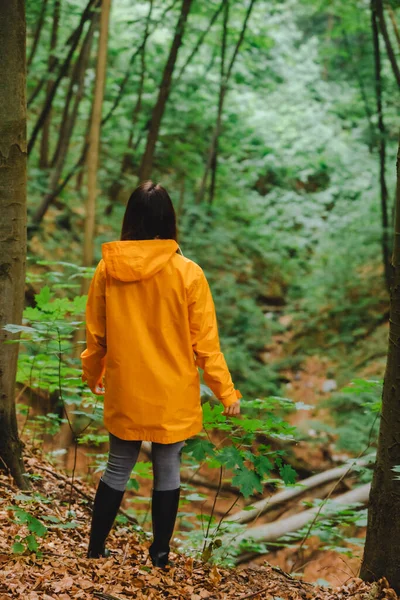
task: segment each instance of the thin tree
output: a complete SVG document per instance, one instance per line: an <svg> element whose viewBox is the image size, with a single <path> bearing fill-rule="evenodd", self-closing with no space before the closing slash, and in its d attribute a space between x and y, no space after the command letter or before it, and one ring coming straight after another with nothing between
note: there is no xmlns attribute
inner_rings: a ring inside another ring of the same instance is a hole
<svg viewBox="0 0 400 600"><path fill-rule="evenodd" d="M93 261L93 242L95 226L95 213L97 193L97 174L99 159L100 133L101 128L102 112L106 73L109 21L111 5L111 0L102 0L100 22L100 31L96 72L96 78L90 129L89 138L89 146L87 156L87 194L84 233L83 264L87 266L91 266ZM89 286L89 280L84 279L82 286L82 293L86 293Z"/></svg>
<svg viewBox="0 0 400 600"><path fill-rule="evenodd" d="M42 31L44 22L45 20L47 4L48 0L42 0L42 3L37 24L34 32L32 44L27 61L27 68L29 69L33 61L38 45Z"/></svg>
<svg viewBox="0 0 400 600"><path fill-rule="evenodd" d="M61 65L57 76L51 86L50 91L45 98L44 105L33 127L32 133L28 143L28 156L32 151L38 136L44 124L48 114L51 109L52 103L59 86L62 80L66 75L68 71L76 49L77 48L83 32L86 21L93 19L100 0L90 0L82 14L78 27L69 38L70 44L69 50L65 59ZM54 65L59 63L53 61L51 70L54 70Z"/></svg>
<svg viewBox="0 0 400 600"><path fill-rule="evenodd" d="M80 103L84 95L84 78L90 53L96 22L93 20L86 35L72 73L63 112L61 127L56 148L52 162L52 171L49 179L48 190L32 217L30 224L30 228L29 237L37 229L49 207L56 197L55 193L58 188L62 172L66 159L78 113ZM70 106L72 101L72 109Z"/></svg>
<svg viewBox="0 0 400 600"><path fill-rule="evenodd" d="M226 82L225 63L228 31L229 11L229 0L224 0L224 12L223 29L221 49L220 87L217 115L217 122L214 134L215 139L213 140L210 159L211 179L209 195L209 202L212 203L215 193L218 153L218 145L222 122L222 115L224 99L226 92L227 80Z"/></svg>
<svg viewBox="0 0 400 600"><path fill-rule="evenodd" d="M375 0L374 3L379 23L380 30L382 34L393 73L397 82L397 84L400 88L400 68L397 62L396 55L393 48L387 28L384 13L383 0Z"/></svg>
<svg viewBox="0 0 400 600"><path fill-rule="evenodd" d="M29 481L24 475L24 468L22 458L22 446L18 433L15 406L15 384L18 350L18 344L5 344L16 337L3 329L6 324L21 324L23 310L26 251L26 170L27 158L26 135L26 41L25 0L0 0L0 37L2 45L2 57L0 64L0 210L1 217L0 224L0 468L6 467L12 474L18 486L23 489L30 488Z"/></svg>
<svg viewBox="0 0 400 600"><path fill-rule="evenodd" d="M400 34L396 19L396 16L394 11L391 5L389 3L388 8L389 16L392 24L393 30L399 47L400 49Z"/></svg>
<svg viewBox="0 0 400 600"><path fill-rule="evenodd" d="M49 110L43 125L40 150L39 164L40 168L48 168L49 144L51 117L51 110ZM57 43L59 25L61 4L61 0L55 0L54 3L53 16L53 20L50 43L48 65L49 71L55 58L54 54L56 49ZM47 96L50 94L52 85L50 79L47 84Z"/></svg>
<svg viewBox="0 0 400 600"><path fill-rule="evenodd" d="M149 28L153 7L153 0L150 0L149 9L146 22L143 41L140 47L141 64L139 86L137 100L134 106L133 110L127 147L122 160L120 171L118 178L114 180L110 186L108 195L111 201L106 208L105 215L111 215L114 205L114 201L118 196L123 186L122 182L125 174L132 163L132 152L134 145L134 138L136 131L136 127L139 115L141 110L146 70L146 45L150 33Z"/></svg>
<svg viewBox="0 0 400 600"><path fill-rule="evenodd" d="M139 180L143 181L149 179L152 171L155 148L161 123L170 92L172 78L180 46L181 46L186 23L192 2L192 0L182 0L181 10L167 61L165 66L157 100L152 113L150 127L148 133L145 150L142 158L139 170Z"/></svg>
<svg viewBox="0 0 400 600"><path fill-rule="evenodd" d="M390 279L391 275L389 257L389 251L388 192L386 182L386 133L383 115L382 92L381 58L378 23L377 4L376 0L371 0L371 16L372 34L374 50L375 74L375 87L379 133L378 140L379 158L380 180L381 207L382 229L382 250L385 280L388 290L390 290Z"/></svg>
<svg viewBox="0 0 400 600"><path fill-rule="evenodd" d="M196 197L196 202L201 203L204 199L208 178L211 170L211 182L209 198L209 203L213 203L216 182L217 160L218 142L221 131L223 109L229 82L235 63L247 29L248 22L256 0L250 0L241 31L228 66L226 70L224 68L225 55L224 42L222 43L221 56L221 68L224 72L221 78L218 102L216 122L212 136L204 173L198 193ZM225 8L224 15L223 38L226 37L228 6L228 0L224 0Z"/></svg>
<svg viewBox="0 0 400 600"><path fill-rule="evenodd" d="M396 592L400 594L400 570L399 566L400 548L400 478L393 469L400 466L400 385L399 381L400 365L400 142L397 158L397 180L394 246L392 259L393 273L390 298L390 309L388 354L383 389L381 416L377 455L369 502L367 534L361 576L365 581L373 581L385 577Z"/></svg>

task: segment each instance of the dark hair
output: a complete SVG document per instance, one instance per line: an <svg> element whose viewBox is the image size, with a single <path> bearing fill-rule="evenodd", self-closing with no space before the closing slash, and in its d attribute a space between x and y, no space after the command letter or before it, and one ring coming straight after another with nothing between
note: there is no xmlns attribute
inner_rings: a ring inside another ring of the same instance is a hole
<svg viewBox="0 0 400 600"><path fill-rule="evenodd" d="M129 199L126 208L123 221L121 235L121 240L147 240L156 238L177 240L177 232L175 211L170 197L166 190L159 184L155 184L151 181L146 181L134 190Z"/></svg>

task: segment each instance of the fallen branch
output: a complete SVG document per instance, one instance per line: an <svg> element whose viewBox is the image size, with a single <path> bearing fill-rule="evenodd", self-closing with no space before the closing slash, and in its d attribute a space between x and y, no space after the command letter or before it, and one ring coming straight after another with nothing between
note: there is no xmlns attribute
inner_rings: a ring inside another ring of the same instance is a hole
<svg viewBox="0 0 400 600"><path fill-rule="evenodd" d="M339 479L359 466L373 467L373 457L369 456L364 459L355 461L352 465L346 465L338 467L319 473L301 481L298 486L284 490L271 497L266 498L251 504L254 508L250 510L242 510L230 516L226 521L242 523L247 523L270 511L278 506L303 494L310 490L335 480Z"/></svg>
<svg viewBox="0 0 400 600"><path fill-rule="evenodd" d="M269 590L270 589L270 585L269 585L265 587L258 590L258 591L248 594L239 597L239 600L243 600L256 597L258 595L265 591Z"/></svg>
<svg viewBox="0 0 400 600"><path fill-rule="evenodd" d="M317 506L302 512L272 523L264 524L256 527L250 528L235 537L235 544L245 540L251 539L257 542L267 543L276 541L288 534L299 530L312 520L321 509ZM332 503L326 506L322 518L332 516L338 512L338 505L343 506L355 503L367 504L369 498L370 488L370 484L368 483L336 497ZM244 551L238 557L238 562L243 562L242 558L244 554L248 557L249 551Z"/></svg>

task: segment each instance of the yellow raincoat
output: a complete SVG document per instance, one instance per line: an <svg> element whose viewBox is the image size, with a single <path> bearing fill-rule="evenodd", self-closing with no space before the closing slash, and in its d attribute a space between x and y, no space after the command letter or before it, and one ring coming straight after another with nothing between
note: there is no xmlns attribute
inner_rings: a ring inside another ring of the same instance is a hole
<svg viewBox="0 0 400 600"><path fill-rule="evenodd" d="M178 245L174 240L111 241L102 245L102 256L90 286L86 311L86 333L87 347L81 355L83 370L82 380L87 382L93 392L104 376L104 422L108 431L122 439L171 443L184 440L200 432L202 428L202 415L198 366L204 370L204 380L226 408L242 396L234 387L226 362L220 348L214 304L208 283L202 270L197 264L177 253Z"/></svg>

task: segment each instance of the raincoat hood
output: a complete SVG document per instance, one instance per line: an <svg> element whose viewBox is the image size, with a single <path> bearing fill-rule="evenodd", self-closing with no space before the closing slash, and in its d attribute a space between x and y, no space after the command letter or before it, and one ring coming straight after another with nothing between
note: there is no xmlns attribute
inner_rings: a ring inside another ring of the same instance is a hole
<svg viewBox="0 0 400 600"><path fill-rule="evenodd" d="M166 240L160 239L153 240L123 241L115 241L102 244L102 257L105 263L107 272L115 279L126 282L132 282L150 278L163 269L166 264L176 252L178 248L177 241L170 239Z"/></svg>

